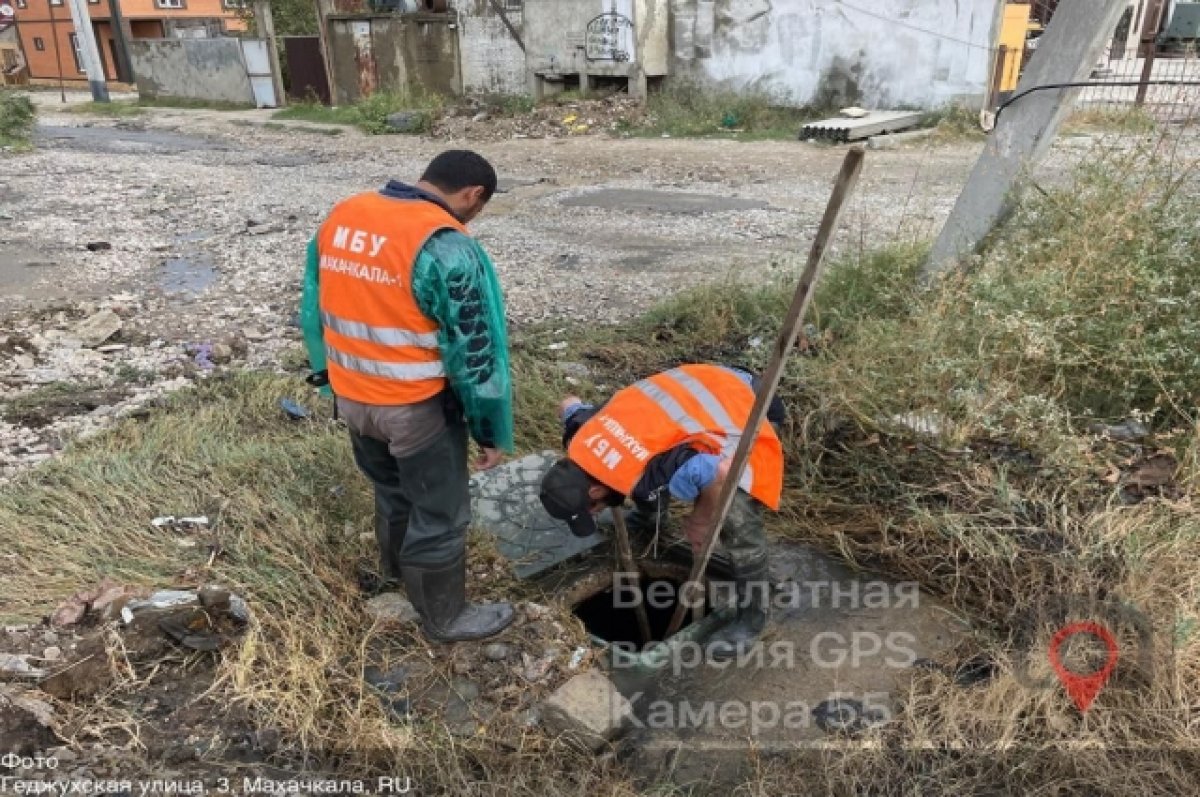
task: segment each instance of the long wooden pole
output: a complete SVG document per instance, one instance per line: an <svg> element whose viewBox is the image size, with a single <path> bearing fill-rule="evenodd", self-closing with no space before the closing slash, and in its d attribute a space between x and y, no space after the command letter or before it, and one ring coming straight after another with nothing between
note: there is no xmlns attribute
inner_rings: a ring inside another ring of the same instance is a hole
<svg viewBox="0 0 1200 797"><path fill-rule="evenodd" d="M613 506L612 513L616 534L616 545L618 557L618 572L624 571L627 577L632 579L636 595L635 612L642 637L644 643L651 641L651 631L640 582L640 575L633 557L631 546L622 508Z"/></svg>
<svg viewBox="0 0 1200 797"><path fill-rule="evenodd" d="M799 334L833 236L838 227L847 197L852 193L861 171L864 155L863 146L855 146L847 153L836 181L788 312L786 316L770 362L759 384L748 421L740 439L719 497L719 510L711 527L707 532L700 554L695 560L666 634L670 636L678 631L688 606L698 602L702 588L701 579L718 541L721 528L728 514L758 432L780 381L786 362Z"/></svg>

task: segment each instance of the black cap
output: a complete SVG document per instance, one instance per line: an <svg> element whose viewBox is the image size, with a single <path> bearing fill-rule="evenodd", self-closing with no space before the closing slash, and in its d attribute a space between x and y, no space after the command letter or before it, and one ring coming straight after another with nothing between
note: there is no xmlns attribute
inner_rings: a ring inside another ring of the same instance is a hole
<svg viewBox="0 0 1200 797"><path fill-rule="evenodd" d="M573 534L578 537L589 537L597 531L596 521L590 513L591 499L588 492L592 482L585 472L576 464L568 459L561 459L550 468L542 479L539 497L543 506L551 517L565 521Z"/></svg>

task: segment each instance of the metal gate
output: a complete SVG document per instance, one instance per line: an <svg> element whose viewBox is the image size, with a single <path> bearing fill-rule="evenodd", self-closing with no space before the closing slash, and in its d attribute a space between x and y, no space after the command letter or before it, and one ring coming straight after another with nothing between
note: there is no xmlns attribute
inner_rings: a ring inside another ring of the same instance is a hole
<svg viewBox="0 0 1200 797"><path fill-rule="evenodd" d="M295 101L310 101L315 98L325 105L331 105L330 88L324 59L321 54L319 36L289 36L283 37L288 79L287 95Z"/></svg>
<svg viewBox="0 0 1200 797"><path fill-rule="evenodd" d="M275 93L268 43L260 39L241 39L240 41L247 72L256 104L260 108L280 107L279 99Z"/></svg>

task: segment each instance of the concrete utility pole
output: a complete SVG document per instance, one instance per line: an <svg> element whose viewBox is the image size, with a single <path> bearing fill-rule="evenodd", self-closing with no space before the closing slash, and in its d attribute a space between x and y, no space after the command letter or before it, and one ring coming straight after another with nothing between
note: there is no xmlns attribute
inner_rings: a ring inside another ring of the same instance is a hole
<svg viewBox="0 0 1200 797"><path fill-rule="evenodd" d="M280 60L272 13L268 0L255 0L253 11L258 35L266 40L271 61L272 79L276 100L277 107L284 107L286 103L282 81Z"/></svg>
<svg viewBox="0 0 1200 797"><path fill-rule="evenodd" d="M85 0L68 0L73 22L82 60L94 101L106 103L110 101L105 76L90 17Z"/></svg>
<svg viewBox="0 0 1200 797"><path fill-rule="evenodd" d="M1013 189L1024 170L1041 159L1051 145L1062 122L1080 89L1045 89L1021 97L1004 110L936 242L919 278L925 283L957 266L962 258L972 255L991 230L1011 211ZM1016 97L1032 87L1083 81L1087 78L1112 35L1118 19L1128 5L1127 0L1062 0L1054 14L1012 96Z"/></svg>
<svg viewBox="0 0 1200 797"><path fill-rule="evenodd" d="M120 0L108 0L110 12L110 21L116 43L117 57L117 70L118 80L127 83L133 83L135 79L128 47L128 43L132 38L131 26L120 10Z"/></svg>

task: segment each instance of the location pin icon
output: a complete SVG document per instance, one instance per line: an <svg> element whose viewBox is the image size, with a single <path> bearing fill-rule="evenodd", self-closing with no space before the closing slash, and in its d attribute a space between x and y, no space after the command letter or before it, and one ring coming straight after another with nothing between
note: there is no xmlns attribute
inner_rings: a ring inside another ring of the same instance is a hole
<svg viewBox="0 0 1200 797"><path fill-rule="evenodd" d="M1049 648L1049 659L1058 677L1081 712L1086 712L1113 672L1120 656L1114 635L1106 628L1094 622L1085 621L1071 624L1060 629L1052 638ZM1103 642L1107 650L1107 660L1100 670L1091 674L1078 674L1066 668L1060 658L1060 647L1069 637L1085 633L1094 636Z"/></svg>

